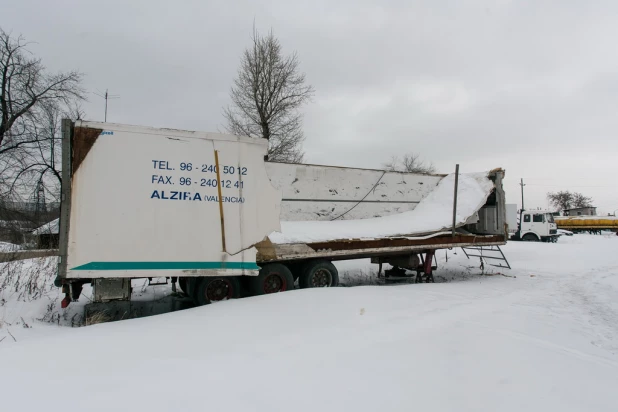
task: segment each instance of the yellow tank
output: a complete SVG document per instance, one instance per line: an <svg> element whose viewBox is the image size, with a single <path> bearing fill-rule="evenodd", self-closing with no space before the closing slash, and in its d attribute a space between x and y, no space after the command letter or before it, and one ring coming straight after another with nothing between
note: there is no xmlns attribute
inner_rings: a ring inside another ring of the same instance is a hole
<svg viewBox="0 0 618 412"><path fill-rule="evenodd" d="M556 224L559 229L572 230L599 230L606 229L616 231L618 230L618 218L611 216L571 216L569 217L554 217Z"/></svg>

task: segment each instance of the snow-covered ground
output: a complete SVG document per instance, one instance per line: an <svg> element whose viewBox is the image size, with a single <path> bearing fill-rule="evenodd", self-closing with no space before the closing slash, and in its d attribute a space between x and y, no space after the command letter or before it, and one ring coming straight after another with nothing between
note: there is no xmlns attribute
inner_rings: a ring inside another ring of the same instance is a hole
<svg viewBox="0 0 618 412"><path fill-rule="evenodd" d="M18 245L12 244L13 243L4 242L0 241L0 252L11 252L16 251L21 249L22 248Z"/></svg>
<svg viewBox="0 0 618 412"><path fill-rule="evenodd" d="M503 248L514 270L493 269L493 275L480 275L478 261L468 261L460 250L449 251L446 265L444 251L439 252L438 284L375 285L375 274L365 262L339 262L343 282L357 287L299 290L274 295L240 299L153 317L76 328L62 327L27 319L28 329L14 320L0 329L0 404L3 410L58 411L70 408L92 411L128 410L167 411L394 411L617 411L618 403L618 236L577 235L561 238L557 244L511 242ZM15 305L15 297L4 290L5 307Z"/></svg>

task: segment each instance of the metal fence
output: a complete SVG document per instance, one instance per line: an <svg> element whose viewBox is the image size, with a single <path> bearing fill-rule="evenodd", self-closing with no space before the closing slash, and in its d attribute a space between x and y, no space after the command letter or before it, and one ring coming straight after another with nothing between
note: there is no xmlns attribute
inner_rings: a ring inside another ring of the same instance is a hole
<svg viewBox="0 0 618 412"><path fill-rule="evenodd" d="M0 201L0 211L15 212L19 213L40 212L50 212L54 211L59 210L60 206L60 202L52 202L40 203L36 202L16 201Z"/></svg>

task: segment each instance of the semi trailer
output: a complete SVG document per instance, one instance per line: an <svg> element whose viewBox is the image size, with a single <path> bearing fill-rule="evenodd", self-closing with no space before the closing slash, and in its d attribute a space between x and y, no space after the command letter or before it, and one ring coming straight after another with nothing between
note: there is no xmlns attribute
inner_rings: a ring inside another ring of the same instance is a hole
<svg viewBox="0 0 618 412"><path fill-rule="evenodd" d="M59 265L56 283L65 292L64 307L79 297L84 284L93 284L93 302L130 301L131 279L164 277L176 282L198 305L243 296L275 293L293 289L297 281L300 288L338 286L338 272L332 261L363 258L412 272L418 281L433 281L434 255L438 249L505 245L508 234L503 186L504 170L498 168L480 173L418 174L333 166L264 162L268 141L241 136L117 124L62 120L63 154L62 204L59 231Z"/></svg>
<svg viewBox="0 0 618 412"><path fill-rule="evenodd" d="M557 216L554 218L559 229L566 230L576 233L581 233L585 232L592 233L599 233L602 231L610 231L618 234L618 219L614 216L587 216Z"/></svg>

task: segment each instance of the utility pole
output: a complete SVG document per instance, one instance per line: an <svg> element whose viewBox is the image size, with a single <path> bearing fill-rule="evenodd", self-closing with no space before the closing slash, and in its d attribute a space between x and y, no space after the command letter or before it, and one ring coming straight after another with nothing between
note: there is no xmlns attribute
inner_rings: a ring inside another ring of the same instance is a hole
<svg viewBox="0 0 618 412"><path fill-rule="evenodd" d="M524 188L525 184L523 182L523 178L521 178L521 184L520 182L521 189L522 205L521 209L524 210Z"/></svg>
<svg viewBox="0 0 618 412"><path fill-rule="evenodd" d="M108 100L111 99L117 99L121 97L118 95L111 95L108 93L108 89L106 89L105 93L101 92L98 93L92 92L96 95L102 98L104 98L105 102L105 108L104 121L105 123L107 118Z"/></svg>
<svg viewBox="0 0 618 412"><path fill-rule="evenodd" d="M459 164L456 164L455 178L454 193L453 213L452 232L452 236L454 239L456 232L456 222L457 200L458 188L459 168Z"/></svg>
<svg viewBox="0 0 618 412"><path fill-rule="evenodd" d="M523 178L521 178L521 182L520 183L521 189L522 205L520 211L520 216L517 233L516 234L517 238L521 238L521 226L523 221L524 201L524 187L525 185L523 181Z"/></svg>

